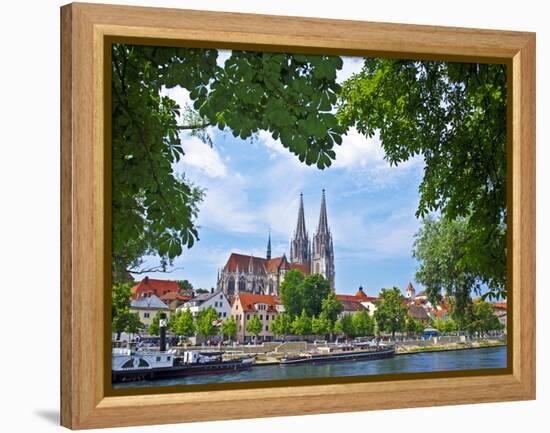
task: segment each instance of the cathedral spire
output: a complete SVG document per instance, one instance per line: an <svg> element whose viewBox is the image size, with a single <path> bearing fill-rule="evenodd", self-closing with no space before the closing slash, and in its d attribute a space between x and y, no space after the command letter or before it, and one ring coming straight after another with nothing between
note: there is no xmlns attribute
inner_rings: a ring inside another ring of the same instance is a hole
<svg viewBox="0 0 550 433"><path fill-rule="evenodd" d="M267 260L270 260L271 258L271 240L270 231L269 229L268 242L267 247L267 251L266 256Z"/></svg>
<svg viewBox="0 0 550 433"><path fill-rule="evenodd" d="M295 237L296 239L301 238L307 238L305 223L304 211L303 200L303 195L304 194L300 193L300 202L298 216L297 224L295 233Z"/></svg>
<svg viewBox="0 0 550 433"><path fill-rule="evenodd" d="M294 233L294 237L291 242L290 261L293 263L309 264L310 256L310 246L305 224L304 208L303 201L303 195L301 192L296 229Z"/></svg>
<svg viewBox="0 0 550 433"><path fill-rule="evenodd" d="M323 188L322 193L322 198L320 212L319 223L317 231L317 234L329 234L328 223L326 205L325 191Z"/></svg>

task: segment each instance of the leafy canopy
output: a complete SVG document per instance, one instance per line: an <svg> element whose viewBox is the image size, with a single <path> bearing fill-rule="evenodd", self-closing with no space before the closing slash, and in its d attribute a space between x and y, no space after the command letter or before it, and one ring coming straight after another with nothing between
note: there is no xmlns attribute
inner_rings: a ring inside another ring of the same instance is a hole
<svg viewBox="0 0 550 433"><path fill-rule="evenodd" d="M385 288L381 290L377 303L377 307L374 313L374 319L376 320L379 332L387 332L392 334L393 338L396 332L402 332L405 330L407 310L403 304L404 298L397 286L392 288Z"/></svg>
<svg viewBox="0 0 550 433"><path fill-rule="evenodd" d="M477 265L477 273L491 288L505 290L506 260L506 65L498 65L366 58L362 71L344 83L340 97L338 117L343 126L354 126L362 133L372 138L378 132L387 162L393 165L399 165L418 155L425 161L424 176L419 188L420 196L417 212L417 217L424 217L436 211L449 220L466 218L469 237L461 247L463 260Z"/></svg>
<svg viewBox="0 0 550 433"><path fill-rule="evenodd" d="M341 57L233 51L222 68L217 63L218 51L213 49L191 49L126 45L115 44L112 51L112 181L113 265L114 275L122 278L128 271L145 272L141 258L145 255L159 255L162 263L153 270L165 270L185 247L190 248L199 237L195 221L204 192L187 179L175 174L173 167L184 155L179 133L185 131L212 145L206 128L213 126L230 131L243 139L251 138L260 131L267 131L306 164L316 164L319 169L327 168L335 157L333 146L341 143L343 130L336 119L334 110L340 88L336 81L336 73L342 66ZM164 94L162 90L180 86L189 91L194 107L182 107Z"/></svg>

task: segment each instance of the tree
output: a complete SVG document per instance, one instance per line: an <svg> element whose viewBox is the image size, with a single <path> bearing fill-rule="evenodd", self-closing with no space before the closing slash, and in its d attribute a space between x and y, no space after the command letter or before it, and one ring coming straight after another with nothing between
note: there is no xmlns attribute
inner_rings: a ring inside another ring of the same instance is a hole
<svg viewBox="0 0 550 433"><path fill-rule="evenodd" d="M471 262L464 252L472 235L467 219L460 218L453 220L446 218L436 219L432 217L428 217L423 220L422 226L415 236L413 255L418 261L418 268L414 279L424 285L428 297L432 303L437 303L444 294L453 306L455 316L460 318L464 314L471 301L471 294L476 293L480 294L484 286L484 281L479 271L478 265Z"/></svg>
<svg viewBox="0 0 550 433"><path fill-rule="evenodd" d="M195 294L202 294L209 293L209 290L201 288L199 288L194 290Z"/></svg>
<svg viewBox="0 0 550 433"><path fill-rule="evenodd" d="M195 335L196 329L192 312L187 308L183 310L179 310L174 330L175 334L180 336L189 337Z"/></svg>
<svg viewBox="0 0 550 433"><path fill-rule="evenodd" d="M335 321L333 328L333 330L334 334L338 335L342 335L344 332L344 327L342 322L342 318Z"/></svg>
<svg viewBox="0 0 550 433"><path fill-rule="evenodd" d="M355 337L355 330L353 322L352 316L348 314L346 314L341 317L340 321L342 330L342 332L346 337L351 338Z"/></svg>
<svg viewBox="0 0 550 433"><path fill-rule="evenodd" d="M415 319L411 317L407 317L406 320L405 330L409 336L417 335L421 335L423 333L424 329L424 325L421 320Z"/></svg>
<svg viewBox="0 0 550 433"><path fill-rule="evenodd" d="M506 282L506 185L507 157L506 153L507 85L506 65L499 64L461 63L367 58L361 72L353 76L343 84L337 118L345 126L355 126L359 132L369 137L379 134L386 160L392 165L398 165L420 155L425 163L424 176L419 189L420 195L417 211L417 217L425 217L434 211L440 213L445 220L464 220L469 236L460 247L463 262L476 269L476 274L492 291L495 296L503 296Z"/></svg>
<svg viewBox="0 0 550 433"><path fill-rule="evenodd" d="M331 291L329 282L325 277L319 274L315 274L306 276L300 287L300 291L302 299L301 304L302 304L302 308L306 310L306 314L310 317L318 316L322 310L322 303Z"/></svg>
<svg viewBox="0 0 550 433"><path fill-rule="evenodd" d="M181 291L188 292L192 291L193 289L193 285L187 280L180 280L178 281L177 282L179 287Z"/></svg>
<svg viewBox="0 0 550 433"><path fill-rule="evenodd" d="M159 329L160 321L160 317L161 311L159 310L153 318L150 325L149 324L148 331L149 335L159 336L160 332L160 327Z"/></svg>
<svg viewBox="0 0 550 433"><path fill-rule="evenodd" d="M258 317L258 316L254 315L248 322L246 326L246 331L250 334L254 336L254 341L256 345L257 343L257 339L258 335L262 332L262 327L263 327L262 323Z"/></svg>
<svg viewBox="0 0 550 433"><path fill-rule="evenodd" d="M332 332L332 323L328 316L325 312L321 312L321 313L318 317L314 317L311 322L312 333L315 335L324 336Z"/></svg>
<svg viewBox="0 0 550 433"><path fill-rule="evenodd" d="M132 331L138 327L134 313L130 313L131 297L131 287L129 283L119 283L113 285L111 294L112 298L111 314L112 316L112 332L116 333L116 339L119 340L122 332L138 332L136 331ZM139 315L137 319L139 323Z"/></svg>
<svg viewBox="0 0 550 433"><path fill-rule="evenodd" d="M322 302L321 307L322 313L325 313L331 322L334 323L343 310L343 306L341 302L336 298L336 292L330 289L326 297Z"/></svg>
<svg viewBox="0 0 550 433"><path fill-rule="evenodd" d="M406 308L403 304L404 298L397 286L390 289L388 288L382 289L379 295L380 300L377 303L377 308L374 313L374 317L378 324L379 332L389 332L392 334L392 338L395 338L395 333L404 331L406 318Z"/></svg>
<svg viewBox="0 0 550 433"><path fill-rule="evenodd" d="M312 331L312 325L310 317L307 314L305 309L303 309L300 315L296 317L292 323L292 330L294 334L302 336L310 335Z"/></svg>
<svg viewBox="0 0 550 433"><path fill-rule="evenodd" d="M219 329L216 325L219 316L216 310L211 306L198 312L196 324L196 330L198 334L203 336L208 339L210 336L214 336L218 334Z"/></svg>
<svg viewBox="0 0 550 433"><path fill-rule="evenodd" d="M351 316L352 318L353 334L357 337L362 337L374 334L374 325L373 320L367 311L360 311L355 313Z"/></svg>
<svg viewBox="0 0 550 433"><path fill-rule="evenodd" d="M494 312L494 308L492 304L488 302L479 301L472 304L471 315L467 324L466 325L466 329L471 333L477 332L482 334L489 331L500 330L504 327L503 326L495 315Z"/></svg>
<svg viewBox="0 0 550 433"><path fill-rule="evenodd" d="M230 317L228 318L222 322L221 327L221 331L222 335L229 338L229 340L236 336L237 330L237 324L234 318Z"/></svg>
<svg viewBox="0 0 550 433"><path fill-rule="evenodd" d="M129 314L126 327L125 326L125 331L131 334L135 334L140 332L142 330L143 326L142 322L140 321L139 314L137 313L129 313Z"/></svg>
<svg viewBox="0 0 550 433"><path fill-rule="evenodd" d="M342 67L341 57L244 51L232 51L223 68L217 65L218 52L214 49L177 48L115 44L112 49L112 232L113 236L112 253L114 275L123 276L129 271L144 273L142 257L146 255L159 255L160 265L147 270L166 270L185 247L191 248L199 236L195 221L204 192L183 176L173 172L173 165L184 156L179 134L186 132L210 144L209 127L227 128L235 137L250 138L260 131L267 131L306 164L315 164L321 169L329 166L335 157L333 146L342 142L342 129L335 116L334 110L340 86L336 82L336 71ZM189 91L194 106L181 107L164 94L163 89L179 86Z"/></svg>
<svg viewBox="0 0 550 433"><path fill-rule="evenodd" d="M301 291L301 287L305 277L301 271L296 268L285 273L284 279L280 286L281 300L285 309L285 312L292 318L298 316L301 312L303 308L303 299Z"/></svg>
<svg viewBox="0 0 550 433"><path fill-rule="evenodd" d="M271 325L271 330L275 335L284 337L292 332L292 321L287 313L281 313L277 314Z"/></svg>

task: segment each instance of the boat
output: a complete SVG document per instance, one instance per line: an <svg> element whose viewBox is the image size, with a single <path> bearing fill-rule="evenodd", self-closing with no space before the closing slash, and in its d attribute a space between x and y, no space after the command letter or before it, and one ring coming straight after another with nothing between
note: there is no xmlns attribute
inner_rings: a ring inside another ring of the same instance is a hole
<svg viewBox="0 0 550 433"><path fill-rule="evenodd" d="M184 350L182 354L175 350L166 350L166 315L161 312L159 323L160 339L159 350L141 350L131 343L128 348L112 348L112 383L135 381L165 379L192 375L236 372L251 368L255 359L247 356L234 359L224 359L224 351L198 350Z"/></svg>
<svg viewBox="0 0 550 433"><path fill-rule="evenodd" d="M281 366L287 366L309 364L331 363L336 362L353 361L372 360L377 359L390 358L395 355L395 350L394 346L385 346L360 344L344 344L340 345L322 347L310 352L305 352L295 355L290 355L286 356L281 359Z"/></svg>
<svg viewBox="0 0 550 433"><path fill-rule="evenodd" d="M251 368L254 362L253 358L224 359L224 351L185 350L181 356L176 350L166 351L135 351L130 349L122 350L113 349L112 360L112 383L135 381L165 379L192 375L236 372Z"/></svg>

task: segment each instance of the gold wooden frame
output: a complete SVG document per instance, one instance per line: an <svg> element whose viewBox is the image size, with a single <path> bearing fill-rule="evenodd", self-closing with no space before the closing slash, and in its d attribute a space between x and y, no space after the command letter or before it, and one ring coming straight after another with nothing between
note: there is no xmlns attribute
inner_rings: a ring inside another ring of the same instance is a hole
<svg viewBox="0 0 550 433"><path fill-rule="evenodd" d="M61 7L61 100L61 314L61 424L72 429L85 428L354 411L377 409L535 399L535 35L531 33L317 19L88 4L77 4ZM104 324L109 317L103 288L107 283L110 262L105 260L106 184L111 184L106 162L104 110L105 44L110 37L159 41L165 44L241 48L262 50L420 58L504 63L508 65L509 217L509 274L513 297L510 368L506 374L482 374L442 379L425 376L403 380L270 387L125 396L107 396L105 386L105 361Z"/></svg>

